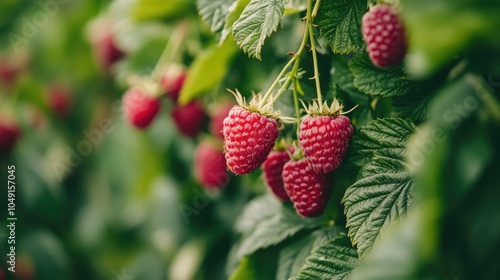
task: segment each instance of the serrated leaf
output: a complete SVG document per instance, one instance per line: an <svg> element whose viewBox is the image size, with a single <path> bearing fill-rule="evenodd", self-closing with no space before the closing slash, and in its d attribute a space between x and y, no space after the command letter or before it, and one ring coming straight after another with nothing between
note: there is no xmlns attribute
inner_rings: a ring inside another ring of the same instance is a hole
<svg viewBox="0 0 500 280"><path fill-rule="evenodd" d="M402 66L395 66L384 69L381 69L373 65L373 64L369 59L367 54L362 54L352 59L349 65L354 77L354 85L360 90L370 95L391 96L403 96L417 93L417 88L415 82L409 79L407 75L404 72Z"/></svg>
<svg viewBox="0 0 500 280"><path fill-rule="evenodd" d="M319 27L321 37L325 38L327 45L332 48L334 53L348 53L356 50L360 48L364 45L361 32L361 19L363 15L368 9L367 0L323 0L319 8L315 22Z"/></svg>
<svg viewBox="0 0 500 280"><path fill-rule="evenodd" d="M226 15L225 22L223 29L221 33L221 37L219 41L219 43L221 43L225 41L229 34L231 34L233 25L236 20L240 17L245 8L251 0L238 0L232 4L229 8L228 10L228 14Z"/></svg>
<svg viewBox="0 0 500 280"><path fill-rule="evenodd" d="M248 233L256 227L259 222L276 214L280 209L280 203L277 199L270 195L266 195L255 198L246 205L235 226L236 231L240 233Z"/></svg>
<svg viewBox="0 0 500 280"><path fill-rule="evenodd" d="M415 185L412 177L403 160L404 155L400 155L399 158L379 156L374 158L360 170L357 181L346 190L343 200L347 220L348 234L354 244L357 245L358 252L361 257L370 249L382 230L394 221L406 215L408 211L414 204L414 191Z"/></svg>
<svg viewBox="0 0 500 280"><path fill-rule="evenodd" d="M338 280L347 279L351 271L357 266L358 260L356 249L352 247L349 237L342 235L334 239L326 242L315 250L311 256L306 259L306 263L297 276L292 280L316 280L321 279L328 280L333 279Z"/></svg>
<svg viewBox="0 0 500 280"><path fill-rule="evenodd" d="M312 251L325 242L334 238L346 230L343 228L334 226L334 227L323 228L315 231L308 235L289 244L280 252L276 280L287 280L291 277L296 276L305 263L306 258L311 255Z"/></svg>
<svg viewBox="0 0 500 280"><path fill-rule="evenodd" d="M252 0L246 7L238 20L233 24L233 37L240 48L251 57L256 57L257 59L261 59L260 53L266 37L270 36L277 28L282 21L282 18L284 14L284 7L287 0Z"/></svg>
<svg viewBox="0 0 500 280"><path fill-rule="evenodd" d="M362 166L372 158L375 154L398 158L404 153L405 144L410 135L415 132L416 128L412 121L408 119L392 118L386 118L382 119L376 119L356 132L351 140L347 156L346 154L347 163L358 167Z"/></svg>
<svg viewBox="0 0 500 280"><path fill-rule="evenodd" d="M233 41L234 40L226 40L222 45L213 47L207 51L202 53L196 57L190 68L180 94L179 102L182 104L186 104L193 99L203 94L208 92L222 80L227 73L229 65L237 51L238 50Z"/></svg>
<svg viewBox="0 0 500 280"><path fill-rule="evenodd" d="M234 1L235 0L197 0L196 3L199 13L202 19L209 25L212 32L216 33L220 33L223 29L225 22L226 17L229 8Z"/></svg>

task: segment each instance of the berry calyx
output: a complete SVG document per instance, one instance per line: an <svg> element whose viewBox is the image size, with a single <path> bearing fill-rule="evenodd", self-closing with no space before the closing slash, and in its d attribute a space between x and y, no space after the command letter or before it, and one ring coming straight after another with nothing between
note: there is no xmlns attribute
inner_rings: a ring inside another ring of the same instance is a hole
<svg viewBox="0 0 500 280"><path fill-rule="evenodd" d="M222 148L218 148L213 144L207 141L206 141L199 144L195 151L194 158L194 167L195 177L200 184L206 188L212 189L224 187L228 182L229 178L229 174L227 170L226 162Z"/></svg>
<svg viewBox="0 0 500 280"><path fill-rule="evenodd" d="M270 190L274 193L276 197L282 201L288 201L289 199L288 195L284 187L282 175L284 166L290 159L289 153L293 153L293 148L289 147L291 148L286 149L276 150L271 151L267 157L266 161L262 164L263 176L266 183Z"/></svg>
<svg viewBox="0 0 500 280"><path fill-rule="evenodd" d="M324 211L330 193L330 189L326 175L316 173L308 163L306 157L298 160L290 159L284 166L282 176L284 184L284 187L298 214L305 217L315 217L321 215Z"/></svg>
<svg viewBox="0 0 500 280"><path fill-rule="evenodd" d="M14 122L12 122L4 120L0 120L0 154L3 155L9 154L13 149L19 138L21 134L21 130L19 126Z"/></svg>
<svg viewBox="0 0 500 280"><path fill-rule="evenodd" d="M406 54L407 48L405 29L401 21L395 8L388 5L375 5L362 17L362 31L364 40L367 46L367 50L370 58L374 65L381 67L388 67L400 63Z"/></svg>
<svg viewBox="0 0 500 280"><path fill-rule="evenodd" d="M161 103L159 99L151 96L147 94L143 91L137 88L132 88L127 91L123 97L123 107L124 113L126 118L131 124L140 129L145 129L153 120L157 114L160 108Z"/></svg>
<svg viewBox="0 0 500 280"><path fill-rule="evenodd" d="M186 77L186 70L182 66L173 64L169 66L164 73L160 78L160 84L165 92L166 96L173 100L175 102L177 102L178 98Z"/></svg>
<svg viewBox="0 0 500 280"><path fill-rule="evenodd" d="M223 127L223 133L225 141L225 155L228 166L231 171L236 174L241 175L250 173L257 169L266 159L279 135L278 122L275 118L268 116L273 114L271 106L263 106L264 109L258 110L259 106L258 97L255 98L247 105L239 93L235 93L239 106L234 106L224 120Z"/></svg>
<svg viewBox="0 0 500 280"><path fill-rule="evenodd" d="M312 169L318 173L325 174L334 170L341 166L348 144L349 140L354 131L349 119L345 116L341 115L343 106L335 99L330 107L325 103L320 106L316 101L312 104L308 110L308 115L303 118L300 124L299 140L305 155Z"/></svg>
<svg viewBox="0 0 500 280"><path fill-rule="evenodd" d="M175 125L179 132L188 137L194 137L201 132L205 124L206 118L207 120L207 115L203 106L200 102L195 100L184 106L177 105L173 109L171 113Z"/></svg>

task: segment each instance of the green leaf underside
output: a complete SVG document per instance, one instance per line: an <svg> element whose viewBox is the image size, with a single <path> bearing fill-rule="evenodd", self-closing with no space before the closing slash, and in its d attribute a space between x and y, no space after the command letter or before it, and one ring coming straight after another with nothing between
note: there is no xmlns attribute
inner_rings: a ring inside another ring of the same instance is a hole
<svg viewBox="0 0 500 280"><path fill-rule="evenodd" d="M239 232L243 233L242 239L236 255L239 258L250 255L256 251L279 243L294 235L300 231L306 229L313 229L321 226L321 219L305 219L293 213L279 204L275 198L268 198L268 195L251 202L244 211L240 219L241 220L249 219L247 221L238 223L236 227ZM263 211L260 214L259 209Z"/></svg>
<svg viewBox="0 0 500 280"><path fill-rule="evenodd" d="M292 280L304 280L333 279L338 280L347 279L351 271L356 267L358 260L356 249L353 248L348 237L344 235L340 235L340 236L332 240L326 242L315 250L311 256L306 259L306 263L297 276Z"/></svg>
<svg viewBox="0 0 500 280"><path fill-rule="evenodd" d="M227 37L231 34L232 30L232 27L234 23L241 15L245 8L251 0L238 0L235 2L229 7L228 11L229 11L227 15L226 15L224 27L221 33L221 37L219 43L221 43L225 41Z"/></svg>
<svg viewBox="0 0 500 280"><path fill-rule="evenodd" d="M356 50L362 48L364 44L361 32L361 19L363 15L368 9L366 0L323 0L318 11L318 13L314 23L319 25L320 32L320 36L325 38L327 45L332 48L334 53L348 53Z"/></svg>
<svg viewBox="0 0 500 280"><path fill-rule="evenodd" d="M217 33L221 32L224 26L227 13L230 6L235 0L197 0L196 3L199 13L203 20L209 25L212 32Z"/></svg>
<svg viewBox="0 0 500 280"><path fill-rule="evenodd" d="M288 0L252 0L246 7L238 20L233 24L233 37L240 48L251 57L260 58L261 49L264 44L266 37L270 36L272 32L276 31L278 26L282 22L282 18L284 14L285 4Z"/></svg>
<svg viewBox="0 0 500 280"><path fill-rule="evenodd" d="M406 141L411 134L415 132L416 128L412 121L408 119L392 118L386 118L384 119L376 119L360 129L359 131L355 133L350 143L349 151L346 157L348 160L348 164L354 165L360 167L370 160L373 155L378 154L390 157L397 158L403 155Z"/></svg>
<svg viewBox="0 0 500 280"><path fill-rule="evenodd" d="M226 40L221 46L215 46L211 49L197 56L191 66L189 72L181 90L179 102L182 104L187 104L188 102L201 95L208 92L222 80L228 71L230 62L238 50L238 49L232 40Z"/></svg>
<svg viewBox="0 0 500 280"><path fill-rule="evenodd" d="M334 226L320 229L315 231L310 234L287 245L280 253L277 273L276 276L276 280L287 280L294 276L296 276L305 263L307 257L311 256L311 252L327 241L336 237L346 229Z"/></svg>
<svg viewBox="0 0 500 280"><path fill-rule="evenodd" d="M384 69L381 69L373 65L369 59L367 54L362 54L352 59L350 63L350 67L354 77L354 85L360 90L370 95L391 96L402 96L416 93L417 89L415 83L408 79L401 66L395 66Z"/></svg>
<svg viewBox="0 0 500 280"><path fill-rule="evenodd" d="M405 215L414 203L414 184L413 179L402 160L385 157L376 157L361 169L357 181L347 189L343 199L347 221L348 232L353 244L357 244L359 256L363 256L370 249L382 230L392 222Z"/></svg>

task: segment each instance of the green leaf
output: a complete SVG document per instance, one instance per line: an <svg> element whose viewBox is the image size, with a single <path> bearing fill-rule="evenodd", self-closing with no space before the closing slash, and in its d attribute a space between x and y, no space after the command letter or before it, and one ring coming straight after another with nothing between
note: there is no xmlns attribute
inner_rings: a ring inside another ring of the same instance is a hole
<svg viewBox="0 0 500 280"><path fill-rule="evenodd" d="M193 99L211 90L225 77L230 66L232 59L238 50L232 40L226 40L222 45L213 47L207 51L202 53L196 57L190 68L180 94L179 102L182 104L186 104Z"/></svg>
<svg viewBox="0 0 500 280"><path fill-rule="evenodd" d="M305 219L285 208L274 198L265 198L270 196L265 196L250 203L243 212L240 221L236 226L238 231L244 233L236 255L239 258L249 255L260 249L266 248L279 243L294 235L300 231L306 229L313 229L321 226L322 223L320 218L312 219ZM278 203L277 207L272 205ZM271 199L275 201L271 203Z"/></svg>
<svg viewBox="0 0 500 280"><path fill-rule="evenodd" d="M209 25L212 32L216 33L220 33L224 26L227 13L229 8L234 1L235 0L197 0L196 3L199 13L202 19Z"/></svg>
<svg viewBox="0 0 500 280"><path fill-rule="evenodd" d="M323 228L315 231L310 234L287 245L280 253L277 273L276 278L278 280L286 280L294 276L296 276L305 263L306 258L312 254L310 253L325 242L334 238L346 230L342 227L334 227Z"/></svg>
<svg viewBox="0 0 500 280"><path fill-rule="evenodd" d="M257 279L257 272L252 260L251 261L250 257L246 257L241 260L239 265L229 279L232 280L240 280L253 279Z"/></svg>
<svg viewBox="0 0 500 280"><path fill-rule="evenodd" d="M347 189L343 199L347 221L349 236L355 245L357 245L359 255L362 256L370 249L382 230L392 222L405 215L414 204L414 181L403 160L403 154L395 157L376 156L360 170L357 181Z"/></svg>
<svg viewBox="0 0 500 280"><path fill-rule="evenodd" d="M370 95L391 96L402 96L411 94L415 94L417 90L414 82L410 80L404 72L402 66L395 66L384 69L381 69L373 65L373 64L369 59L367 54L362 54L351 60L350 65L351 70L354 76L354 85L360 90Z"/></svg>
<svg viewBox="0 0 500 280"><path fill-rule="evenodd" d="M271 35L271 33L277 30L278 25L282 22L282 18L284 14L284 6L287 0L251 0L244 10L239 19L233 24L233 37L240 48L251 57L256 57L257 59L261 59L260 55L262 47L266 38Z"/></svg>
<svg viewBox="0 0 500 280"><path fill-rule="evenodd" d="M356 50L362 48L364 43L362 38L361 29L361 19L364 13L368 10L367 1L365 0L323 0L320 6L315 22L319 27L321 37L325 38L327 45L332 48L334 53L348 53Z"/></svg>
<svg viewBox="0 0 500 280"><path fill-rule="evenodd" d="M363 166L366 163L375 155L381 154L388 157L399 158L404 152L405 144L410 135L415 132L416 128L412 121L408 119L392 118L386 118L382 119L376 119L356 132L351 140L346 159L349 161L346 163L359 167Z"/></svg>
<svg viewBox="0 0 500 280"><path fill-rule="evenodd" d="M221 37L219 43L221 43L225 41L229 34L231 34L234 22L240 17L245 8L251 0L238 0L232 4L228 9L228 12L225 19L225 23L223 29L221 33Z"/></svg>
<svg viewBox="0 0 500 280"><path fill-rule="evenodd" d="M338 280L347 279L351 271L357 266L358 260L356 249L353 248L348 237L344 235L340 235L340 236L332 240L326 242L315 250L311 256L307 258L306 263L297 276L292 280L303 280L334 279Z"/></svg>
<svg viewBox="0 0 500 280"><path fill-rule="evenodd" d="M290 0L286 3L285 8L285 15L288 15L297 13L305 11L307 8L307 0Z"/></svg>
<svg viewBox="0 0 500 280"><path fill-rule="evenodd" d="M193 3L189 0L167 0L169 1L161 0L139 0L135 2L134 6L131 10L134 19L139 20L147 20L163 18L169 18L176 17L181 14L185 14L185 13L193 8Z"/></svg>

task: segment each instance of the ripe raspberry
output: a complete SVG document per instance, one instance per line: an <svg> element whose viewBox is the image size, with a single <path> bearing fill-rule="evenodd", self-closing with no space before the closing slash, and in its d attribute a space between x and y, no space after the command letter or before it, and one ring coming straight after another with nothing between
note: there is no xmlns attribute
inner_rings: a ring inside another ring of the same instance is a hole
<svg viewBox="0 0 500 280"><path fill-rule="evenodd" d="M321 215L324 211L330 191L327 178L324 174L318 174L309 165L306 158L303 158L297 161L290 159L284 166L282 176L285 190L293 203L297 213L305 217L315 217Z"/></svg>
<svg viewBox="0 0 500 280"><path fill-rule="evenodd" d="M230 111L228 117L225 118L223 125L223 133L225 141L225 154L228 166L233 173L240 175L251 173L259 167L266 159L272 148L279 134L278 125L276 120L256 112L252 112L240 106L234 106Z"/></svg>
<svg viewBox="0 0 500 280"><path fill-rule="evenodd" d="M228 115L230 110L231 110L234 105L229 103L225 103L225 104L220 105L212 115L210 123L210 133L220 139L224 140L223 130L223 126L224 120Z"/></svg>
<svg viewBox="0 0 500 280"><path fill-rule="evenodd" d="M264 179L267 185L271 190L280 200L285 201L290 200L284 186L282 175L284 165L290 160L290 157L286 150L272 150L263 164L262 167ZM293 153L293 148L289 149L288 148L288 152Z"/></svg>
<svg viewBox="0 0 500 280"><path fill-rule="evenodd" d="M185 106L177 106L172 110L171 114L175 124L179 132L186 136L190 137L194 137L202 130L206 120L207 116L205 111L201 103L197 101L193 101Z"/></svg>
<svg viewBox="0 0 500 280"><path fill-rule="evenodd" d="M124 113L128 121L136 127L140 129L145 129L152 121L158 112L160 108L160 100L156 98L150 96L145 93L139 89L133 88L128 90L125 94L123 98L123 107Z"/></svg>
<svg viewBox="0 0 500 280"><path fill-rule="evenodd" d="M106 34L100 38L96 43L96 54L99 61L104 70L108 71L114 63L122 58L126 54L119 49L114 40L114 37L110 34Z"/></svg>
<svg viewBox="0 0 500 280"><path fill-rule="evenodd" d="M206 142L201 142L195 151L194 158L194 168L195 176L199 183L208 188L220 188L225 186L229 179L229 174L227 170L226 162L222 148L220 149L216 148L212 143Z"/></svg>
<svg viewBox="0 0 500 280"><path fill-rule="evenodd" d="M376 5L369 10L362 18L362 31L363 35L371 61L378 67L388 67L400 63L404 57L407 50L406 37L404 27L396 11L393 7L386 5Z"/></svg>
<svg viewBox="0 0 500 280"><path fill-rule="evenodd" d="M19 137L20 137L21 131L18 125L12 122L2 121L0 121L0 154L7 154L12 151Z"/></svg>
<svg viewBox="0 0 500 280"><path fill-rule="evenodd" d="M164 74L160 77L160 83L165 91L166 95L174 101L177 102L181 90L186 76L186 70L182 66L176 65L171 65Z"/></svg>
<svg viewBox="0 0 500 280"><path fill-rule="evenodd" d="M60 86L55 85L50 88L48 93L49 103L50 106L55 115L59 117L63 117L67 116L70 110L71 105L72 101L71 95L68 90Z"/></svg>
<svg viewBox="0 0 500 280"><path fill-rule="evenodd" d="M302 120L300 125L299 140L307 159L313 170L319 173L325 174L338 168L341 164L348 145L349 140L353 133L353 128L348 118L340 114L343 106L335 99L331 107L324 106L322 112L316 103L309 109L308 115Z"/></svg>

